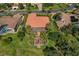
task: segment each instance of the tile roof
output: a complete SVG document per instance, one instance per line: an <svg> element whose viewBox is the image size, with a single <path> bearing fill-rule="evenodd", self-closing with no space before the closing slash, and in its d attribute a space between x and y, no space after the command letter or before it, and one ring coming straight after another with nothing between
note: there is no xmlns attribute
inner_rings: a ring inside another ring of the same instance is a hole
<svg viewBox="0 0 79 59"><path fill-rule="evenodd" d="M49 22L49 18L46 16L37 16L36 13L31 13L30 15L29 13L26 24L32 27L45 27L48 22Z"/></svg>
<svg viewBox="0 0 79 59"><path fill-rule="evenodd" d="M71 22L71 17L70 19L71 14L66 13L62 13L62 19L56 22L58 27L59 27L59 29L63 27L64 26L66 26L70 24Z"/></svg>
<svg viewBox="0 0 79 59"><path fill-rule="evenodd" d="M19 18L22 16L18 14L16 15L12 16L14 17L8 16L4 16L0 17L0 26L3 25L7 24L8 26L8 28L14 28L19 20Z"/></svg>

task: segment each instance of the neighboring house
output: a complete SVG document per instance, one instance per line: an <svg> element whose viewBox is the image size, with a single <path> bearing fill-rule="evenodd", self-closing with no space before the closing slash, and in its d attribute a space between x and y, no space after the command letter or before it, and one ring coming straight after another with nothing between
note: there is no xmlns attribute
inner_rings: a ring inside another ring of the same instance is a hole
<svg viewBox="0 0 79 59"><path fill-rule="evenodd" d="M42 11L42 3L31 3L31 5L36 6L38 7L39 11Z"/></svg>
<svg viewBox="0 0 79 59"><path fill-rule="evenodd" d="M15 30L14 30L16 26L17 25L21 23L21 15L17 14L13 16L4 16L0 17L0 34L6 33L9 32L15 32Z"/></svg>
<svg viewBox="0 0 79 59"><path fill-rule="evenodd" d="M26 3L23 3L23 5L26 9L27 6Z"/></svg>
<svg viewBox="0 0 79 59"><path fill-rule="evenodd" d="M34 32L38 32L45 31L45 28L46 26L49 22L49 17L47 16L37 16L37 14L35 13L32 13L28 14L28 16L26 24L27 25L31 27L31 31Z"/></svg>
<svg viewBox="0 0 79 59"><path fill-rule="evenodd" d="M38 3L37 6L40 12L41 10L42 12L42 3Z"/></svg>
<svg viewBox="0 0 79 59"><path fill-rule="evenodd" d="M14 3L13 5L12 3L12 10L16 10L20 7L18 6L19 4L18 3Z"/></svg>
<svg viewBox="0 0 79 59"><path fill-rule="evenodd" d="M79 15L72 14L68 13L62 13L61 19L57 21L56 22L57 25L59 29L65 26L69 26L67 25L71 24L71 22L79 22Z"/></svg>
<svg viewBox="0 0 79 59"><path fill-rule="evenodd" d="M62 13L62 15L61 20L56 21L57 25L59 29L63 27L64 26L68 26L71 22L71 17L70 19L71 14L67 13Z"/></svg>

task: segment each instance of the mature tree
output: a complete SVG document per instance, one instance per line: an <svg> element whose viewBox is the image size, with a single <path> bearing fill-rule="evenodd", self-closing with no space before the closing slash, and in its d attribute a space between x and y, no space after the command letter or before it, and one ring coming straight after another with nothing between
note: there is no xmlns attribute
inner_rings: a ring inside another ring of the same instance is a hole
<svg viewBox="0 0 79 59"><path fill-rule="evenodd" d="M56 4L59 6L60 10L64 11L65 9L69 7L69 5L67 4L61 3L63 4Z"/></svg>
<svg viewBox="0 0 79 59"><path fill-rule="evenodd" d="M66 26L65 26L60 29L60 30L66 34L71 34L72 33L71 28L72 30L72 26L70 25Z"/></svg>
<svg viewBox="0 0 79 59"><path fill-rule="evenodd" d="M57 56L58 55L59 56L60 55L55 48L51 47L49 47L47 46L43 51L45 56Z"/></svg>
<svg viewBox="0 0 79 59"><path fill-rule="evenodd" d="M74 17L76 16L71 16L71 22L78 22L78 19L76 18Z"/></svg>
<svg viewBox="0 0 79 59"><path fill-rule="evenodd" d="M54 32L58 31L58 28L56 24L53 20L54 19L51 19L49 24L48 24L46 28L47 32L47 33Z"/></svg>
<svg viewBox="0 0 79 59"><path fill-rule="evenodd" d="M67 8L70 6L67 4L61 3L63 4L54 4L50 3L49 5L49 3L45 3L44 5L43 3L43 9L46 10L54 10L63 11Z"/></svg>
<svg viewBox="0 0 79 59"><path fill-rule="evenodd" d="M56 21L61 20L61 18L62 14L60 13L56 13L52 18Z"/></svg>
<svg viewBox="0 0 79 59"><path fill-rule="evenodd" d="M12 42L13 38L11 37L7 37L9 38L2 39L2 40L4 44L8 44Z"/></svg>
<svg viewBox="0 0 79 59"><path fill-rule="evenodd" d="M20 9L24 9L24 7L22 3L19 3L19 7Z"/></svg>
<svg viewBox="0 0 79 59"><path fill-rule="evenodd" d="M54 41L49 43L51 43L51 46L48 45L43 51L45 54L46 55L51 55L49 56L54 55L79 55L79 47L78 43L79 43L76 38L71 35L72 34L67 34L67 35L61 32L52 32L54 33L49 34L51 33L48 34L49 40Z"/></svg>
<svg viewBox="0 0 79 59"><path fill-rule="evenodd" d="M20 39L21 40L23 40L24 37L26 32L25 26L21 26L21 27L18 32L17 35Z"/></svg>
<svg viewBox="0 0 79 59"><path fill-rule="evenodd" d="M8 6L6 4L2 4L1 2L0 7L0 9L8 9Z"/></svg>
<svg viewBox="0 0 79 59"><path fill-rule="evenodd" d="M79 3L75 3L74 6L77 8L79 8Z"/></svg>

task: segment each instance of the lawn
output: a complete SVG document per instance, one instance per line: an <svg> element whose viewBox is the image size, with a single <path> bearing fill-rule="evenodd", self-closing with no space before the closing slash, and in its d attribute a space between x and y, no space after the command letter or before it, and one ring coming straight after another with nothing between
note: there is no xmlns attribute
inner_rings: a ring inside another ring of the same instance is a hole
<svg viewBox="0 0 79 59"><path fill-rule="evenodd" d="M1 38L0 41L0 55L18 55L22 56L23 55L30 56L43 55L42 49L40 47L39 49L33 45L33 41L34 39L32 38L35 38L31 36L33 35L29 36L27 33L25 36L22 41L21 41L19 37L17 37L17 33L15 34L10 34L4 35L0 37ZM9 37L13 38L12 39L12 41L11 42L7 42L6 39Z"/></svg>
<svg viewBox="0 0 79 59"><path fill-rule="evenodd" d="M24 11L37 11L39 9L36 7L32 6L28 6L25 8L21 10Z"/></svg>
<svg viewBox="0 0 79 59"><path fill-rule="evenodd" d="M56 4L48 5L50 4L46 5L44 3L43 9L46 10L60 10L64 9L68 7L68 4L63 4L65 3L61 4Z"/></svg>

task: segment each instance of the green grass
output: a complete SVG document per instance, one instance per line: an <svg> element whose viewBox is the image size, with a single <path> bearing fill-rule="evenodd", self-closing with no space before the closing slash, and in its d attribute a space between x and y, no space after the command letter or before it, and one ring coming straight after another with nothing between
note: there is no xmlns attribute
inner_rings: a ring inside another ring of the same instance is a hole
<svg viewBox="0 0 79 59"><path fill-rule="evenodd" d="M52 6L54 5L47 7L46 6L45 10L57 10L62 9L57 5Z"/></svg>
<svg viewBox="0 0 79 59"><path fill-rule="evenodd" d="M36 7L30 6L27 8L21 9L24 11L37 11L39 9Z"/></svg>
<svg viewBox="0 0 79 59"><path fill-rule="evenodd" d="M6 34L8 35L3 35L1 40L0 41L0 55L18 55L23 56L21 55L30 56L34 56L38 55L39 56L43 55L42 49L41 48L39 49L33 45L33 42L34 38L31 34L31 38L27 33L26 35L23 40L24 41L20 41L20 40L17 36L17 34ZM9 43L2 41L8 37L12 37L13 39L13 41Z"/></svg>
<svg viewBox="0 0 79 59"><path fill-rule="evenodd" d="M51 5L47 7L48 6L43 6L43 9L46 10L59 10L64 9L68 7L68 4L53 4L55 5Z"/></svg>

